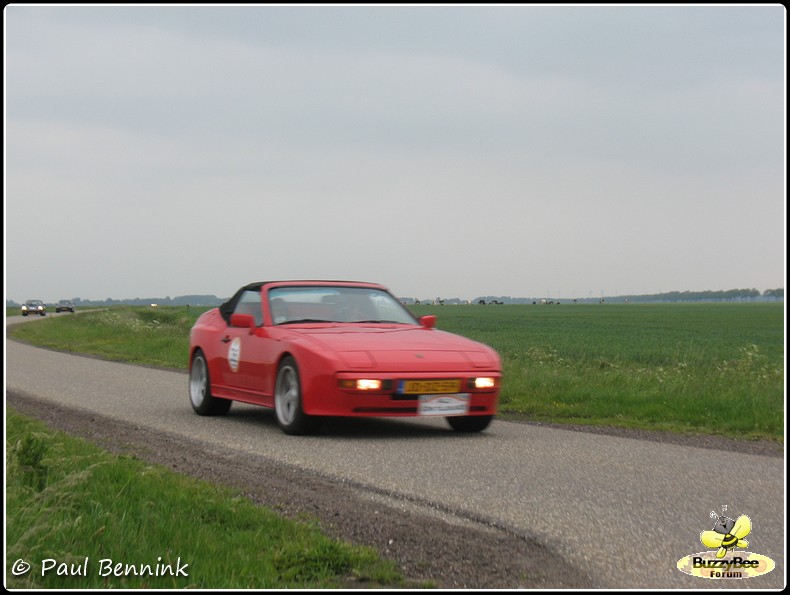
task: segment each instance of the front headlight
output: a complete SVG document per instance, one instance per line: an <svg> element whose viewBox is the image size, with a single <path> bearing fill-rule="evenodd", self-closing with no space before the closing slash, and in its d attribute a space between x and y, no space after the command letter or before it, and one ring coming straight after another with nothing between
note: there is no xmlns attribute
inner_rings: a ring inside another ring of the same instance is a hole
<svg viewBox="0 0 790 595"><path fill-rule="evenodd" d="M347 390L371 391L377 391L382 389L382 381L377 379L342 379L338 382L340 387Z"/></svg>
<svg viewBox="0 0 790 595"><path fill-rule="evenodd" d="M379 379L367 377L367 378L342 377L337 379L337 385L341 390L350 391L358 393L390 393L393 389L393 379Z"/></svg>
<svg viewBox="0 0 790 595"><path fill-rule="evenodd" d="M478 377L469 382L473 384L474 388L483 390L488 389L492 389L496 387L496 378L492 377Z"/></svg>

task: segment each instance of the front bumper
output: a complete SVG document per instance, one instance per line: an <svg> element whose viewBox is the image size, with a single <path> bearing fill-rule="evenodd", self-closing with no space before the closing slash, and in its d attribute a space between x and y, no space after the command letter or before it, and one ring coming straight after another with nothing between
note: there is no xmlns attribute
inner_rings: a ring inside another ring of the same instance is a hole
<svg viewBox="0 0 790 595"><path fill-rule="evenodd" d="M447 415L496 415L502 377L500 372L484 371L464 374L452 373L364 374L343 372L316 379L309 385L303 387L303 404L306 414L319 416L378 417L415 417L425 415L426 409L420 406L421 399L445 396L452 401L464 401L467 405L464 413L452 412ZM433 391L426 393L403 393L404 382L410 380L430 381L435 380L458 380L458 390L453 392ZM382 387L377 390L360 390L340 387L342 381L363 379L382 380ZM474 378L489 377L495 379L494 387L486 389L474 388Z"/></svg>

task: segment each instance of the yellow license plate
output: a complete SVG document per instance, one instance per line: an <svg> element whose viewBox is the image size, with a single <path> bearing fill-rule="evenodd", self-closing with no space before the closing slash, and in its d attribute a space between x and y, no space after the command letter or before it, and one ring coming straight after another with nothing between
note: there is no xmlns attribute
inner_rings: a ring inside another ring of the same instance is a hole
<svg viewBox="0 0 790 595"><path fill-rule="evenodd" d="M459 393L461 386L461 380L409 380L403 382L400 390L401 394L446 394Z"/></svg>

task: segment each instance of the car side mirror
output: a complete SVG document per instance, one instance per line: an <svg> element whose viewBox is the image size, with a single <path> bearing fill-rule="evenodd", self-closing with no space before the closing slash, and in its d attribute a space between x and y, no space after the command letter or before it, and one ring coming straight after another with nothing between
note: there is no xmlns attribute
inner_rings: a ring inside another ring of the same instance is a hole
<svg viewBox="0 0 790 595"><path fill-rule="evenodd" d="M422 326L427 329L433 329L436 325L437 317L434 315L424 315L419 318L419 321Z"/></svg>
<svg viewBox="0 0 790 595"><path fill-rule="evenodd" d="M234 313L231 316L230 322L231 326L235 327L244 328L253 328L255 325L255 321L253 315L249 314Z"/></svg>

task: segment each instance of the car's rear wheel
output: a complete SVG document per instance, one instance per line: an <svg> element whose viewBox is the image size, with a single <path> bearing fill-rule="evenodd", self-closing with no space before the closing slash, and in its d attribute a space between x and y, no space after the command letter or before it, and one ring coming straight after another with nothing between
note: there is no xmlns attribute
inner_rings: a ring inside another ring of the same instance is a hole
<svg viewBox="0 0 790 595"><path fill-rule="evenodd" d="M226 414L232 405L232 400L217 398L211 394L209 372L205 357L201 350L195 352L190 368L189 385L190 401L194 411L200 415L209 416L222 415Z"/></svg>
<svg viewBox="0 0 790 595"><path fill-rule="evenodd" d="M484 416L451 416L446 418L448 423L451 427L453 429L460 432L479 432L487 428L493 419L492 415Z"/></svg>
<svg viewBox="0 0 790 595"><path fill-rule="evenodd" d="M282 430L288 435L298 435L312 433L318 428L318 420L314 417L305 414L302 404L301 384L297 365L294 359L290 356L283 359L278 368L275 386L274 404L277 421Z"/></svg>

